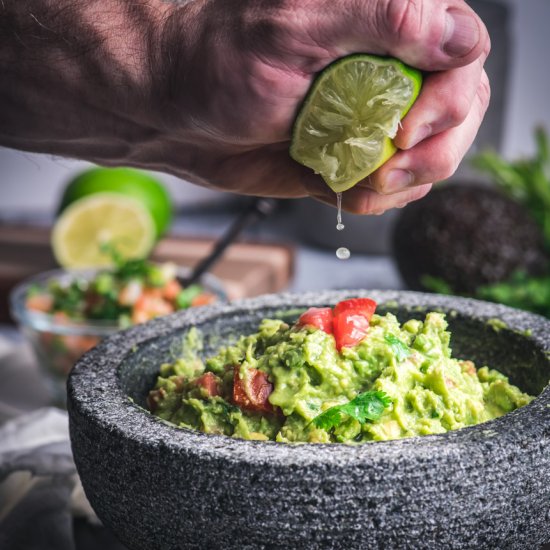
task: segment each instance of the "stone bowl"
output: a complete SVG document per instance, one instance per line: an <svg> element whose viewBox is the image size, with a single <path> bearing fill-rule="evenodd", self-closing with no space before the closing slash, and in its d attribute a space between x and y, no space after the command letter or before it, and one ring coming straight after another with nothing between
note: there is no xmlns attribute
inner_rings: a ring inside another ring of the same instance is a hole
<svg viewBox="0 0 550 550"><path fill-rule="evenodd" d="M332 292L266 296L229 305L220 305L182 312L114 335L84 356L72 371L68 384L68 406L74 458L88 498L101 520L131 549L338 549L534 549L550 540L550 386L550 321L535 315L480 301L410 292L376 291ZM378 309L395 312L402 321L435 309L448 313L454 355L499 368L524 390L538 396L531 404L493 421L445 434L352 446L341 444L287 444L241 440L176 428L152 416L144 408L146 392L153 386L160 364L179 355L184 332L195 324L205 332L207 353L243 333L254 332L261 317L276 316L292 321L306 307L331 305L350 296L370 296L380 304Z"/></svg>

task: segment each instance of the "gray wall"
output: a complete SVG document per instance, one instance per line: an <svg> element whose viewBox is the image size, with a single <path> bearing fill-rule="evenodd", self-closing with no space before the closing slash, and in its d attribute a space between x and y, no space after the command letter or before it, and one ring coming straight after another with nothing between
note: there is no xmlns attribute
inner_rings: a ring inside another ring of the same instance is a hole
<svg viewBox="0 0 550 550"><path fill-rule="evenodd" d="M532 130L536 124L542 123L550 130L550 46L550 33L548 26L550 19L550 0L499 0L514 9L511 26L513 41L508 92L505 97L503 138L501 143L503 153L510 158L531 153L533 149ZM82 163L65 159L55 159L42 155L24 153L0 148L0 216L10 216L17 210L49 212L54 209L63 186L69 177L86 165ZM206 201L222 201L225 195L205 190L173 178L163 176L177 203L185 205L196 204Z"/></svg>

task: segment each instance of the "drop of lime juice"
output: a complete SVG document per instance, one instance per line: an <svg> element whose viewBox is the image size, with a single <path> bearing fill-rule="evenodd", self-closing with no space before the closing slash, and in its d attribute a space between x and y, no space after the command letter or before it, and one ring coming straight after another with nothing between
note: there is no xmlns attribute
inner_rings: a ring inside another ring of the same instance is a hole
<svg viewBox="0 0 550 550"><path fill-rule="evenodd" d="M336 228L339 232L343 230L345 226L342 222L341 210L342 198L342 193L337 193L337 223Z"/></svg>
<svg viewBox="0 0 550 550"><path fill-rule="evenodd" d="M341 209L342 197L342 193L337 193L337 223L336 228L339 232L343 230L345 226L342 222ZM345 247L341 247L336 250L336 255L338 259L342 260L346 260L350 258L351 254L349 250Z"/></svg>
<svg viewBox="0 0 550 550"><path fill-rule="evenodd" d="M351 254L348 248L344 247L341 247L336 250L336 255L338 259L342 260L346 260L350 258Z"/></svg>

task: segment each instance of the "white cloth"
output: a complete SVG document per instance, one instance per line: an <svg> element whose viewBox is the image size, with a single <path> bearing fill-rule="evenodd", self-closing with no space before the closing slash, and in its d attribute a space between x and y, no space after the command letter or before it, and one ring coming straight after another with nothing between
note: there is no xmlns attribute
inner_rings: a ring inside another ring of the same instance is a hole
<svg viewBox="0 0 550 550"><path fill-rule="evenodd" d="M69 437L67 412L48 405L52 396L27 344L0 336L0 550L84 550L100 548L104 550L124 550L111 533L101 526L85 495L73 460Z"/></svg>
<svg viewBox="0 0 550 550"><path fill-rule="evenodd" d="M0 427L0 548L33 548L63 550L75 550L72 538L72 520L74 516L84 516L87 520L97 524L98 520L84 494L72 456L69 438L67 412L54 408L45 408L13 418ZM36 533L47 533L46 542L42 535L36 539ZM33 529L24 528L31 525Z"/></svg>

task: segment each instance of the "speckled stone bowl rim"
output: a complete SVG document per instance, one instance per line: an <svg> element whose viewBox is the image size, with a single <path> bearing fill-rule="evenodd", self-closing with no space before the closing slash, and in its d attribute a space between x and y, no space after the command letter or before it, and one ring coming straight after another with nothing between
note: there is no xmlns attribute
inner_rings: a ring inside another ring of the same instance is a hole
<svg viewBox="0 0 550 550"><path fill-rule="evenodd" d="M389 461L402 458L404 453L412 459L429 459L436 454L449 454L464 458L465 451L471 452L485 441L501 438L505 446L528 441L534 418L545 418L550 410L550 389L549 385L528 405L497 419L474 426L442 434L355 445L339 444L292 444L243 440L219 435L212 435L176 427L154 416L133 402L122 390L119 379L119 368L127 356L139 346L221 316L252 313L256 310L274 309L284 311L331 304L350 297L372 297L382 306L407 308L420 313L431 310L453 311L481 322L499 318L511 329L519 332L530 331L527 336L542 353L550 354L550 320L534 314L491 303L470 299L407 291L365 290L343 290L293 294L287 293L270 295L234 302L228 305L221 304L184 311L121 332L108 338L81 358L71 372L68 383L68 390L72 407L104 429L140 443L164 444L167 449L197 454L203 457L230 458L247 463L263 462L280 465L305 465L366 462Z"/></svg>

